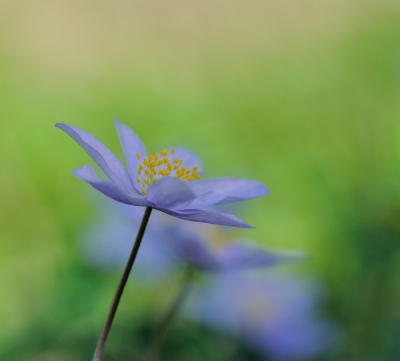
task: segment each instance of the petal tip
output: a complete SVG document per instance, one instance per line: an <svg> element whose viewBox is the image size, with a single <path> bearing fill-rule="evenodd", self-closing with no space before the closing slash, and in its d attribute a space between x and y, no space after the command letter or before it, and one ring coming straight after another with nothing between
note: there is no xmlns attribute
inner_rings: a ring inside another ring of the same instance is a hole
<svg viewBox="0 0 400 361"><path fill-rule="evenodd" d="M250 224L243 221L242 222L241 220L242 224L235 227L241 228L252 229L256 229L256 226Z"/></svg>
<svg viewBox="0 0 400 361"><path fill-rule="evenodd" d="M73 169L71 172L75 177L80 178L81 178L84 173L86 174L91 173L91 174L95 174L95 170L89 165L83 165L83 166Z"/></svg>
<svg viewBox="0 0 400 361"><path fill-rule="evenodd" d="M56 122L55 127L60 129L69 134L68 131L72 129L73 129L73 127L65 123L57 123Z"/></svg>
<svg viewBox="0 0 400 361"><path fill-rule="evenodd" d="M261 183L263 187L263 190L264 194L263 192L262 196L267 195L271 193L271 191L268 187Z"/></svg>

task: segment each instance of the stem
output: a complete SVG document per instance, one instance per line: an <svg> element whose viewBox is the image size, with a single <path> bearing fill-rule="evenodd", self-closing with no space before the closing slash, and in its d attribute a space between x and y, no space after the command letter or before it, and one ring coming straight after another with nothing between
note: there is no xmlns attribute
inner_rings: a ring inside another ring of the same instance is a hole
<svg viewBox="0 0 400 361"><path fill-rule="evenodd" d="M177 296L170 306L167 311L164 315L153 336L150 345L149 351L144 355L143 361L157 361L160 359L160 355L161 349L166 337L168 331L183 302L186 297L188 293L190 282L193 276L195 269L189 266L186 270L183 277L182 284Z"/></svg>
<svg viewBox="0 0 400 361"><path fill-rule="evenodd" d="M107 319L97 344L95 352L92 361L100 361L107 337L112 325L113 320L116 313L117 309L119 303L127 281L138 251L146 228L152 209L151 207L146 207L141 224L140 225L130 256L126 265L118 286L115 294L108 314Z"/></svg>

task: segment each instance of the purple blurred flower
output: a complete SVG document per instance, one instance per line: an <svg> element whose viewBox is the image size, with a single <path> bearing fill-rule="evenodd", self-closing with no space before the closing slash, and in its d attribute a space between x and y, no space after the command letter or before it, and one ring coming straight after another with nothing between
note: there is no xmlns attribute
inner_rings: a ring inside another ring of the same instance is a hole
<svg viewBox="0 0 400 361"><path fill-rule="evenodd" d="M143 216L144 209L139 207L132 207L128 205L112 202L107 199L99 200L100 217L86 227L79 238L80 243L85 257L91 265L97 268L112 269L122 269L126 263L131 250L134 238ZM150 220L135 262L134 272L138 279L144 281L158 281L170 273L175 266L170 249L163 240L164 238L163 232L167 223L172 219L169 217L159 217L163 214L156 212Z"/></svg>
<svg viewBox="0 0 400 361"><path fill-rule="evenodd" d="M89 155L109 179L109 181L100 180L91 166L87 165L74 170L74 175L83 180L105 195L119 202L131 205L149 207L156 209L175 217L190 221L223 225L228 226L248 228L253 227L233 215L208 209L215 205L241 201L265 195L269 193L268 189L262 184L254 181L230 178L223 178L190 182L201 178L201 168L200 163L196 156L188 151L181 148L171 148L158 153L154 152L148 156L145 147L137 135L127 126L115 119L115 124L120 140L129 172L125 168L121 161L105 146L95 137L82 129L58 122L56 126L71 136Z"/></svg>
<svg viewBox="0 0 400 361"><path fill-rule="evenodd" d="M248 346L273 360L293 360L320 355L336 346L341 338L338 325L332 321L317 316L318 309L321 305L322 297L321 285L312 280L288 274L271 274L256 278L237 274L225 273L212 278L206 285L196 286L192 289L189 305L185 314L190 318L218 329L227 331L243 339Z"/></svg>
<svg viewBox="0 0 400 361"><path fill-rule="evenodd" d="M216 272L250 269L266 267L285 262L291 262L304 261L306 255L302 252L290 251L277 251L262 249L247 245L248 242L233 242L225 229L211 225L190 223L164 216L163 213L156 212L149 222L137 259L136 268L141 275L156 278L168 273L177 264L182 263L190 266L198 270ZM141 208L120 204L106 200L103 204L104 213L99 220L89 226L83 234L84 251L91 263L97 266L109 268L122 267L125 263L132 245L132 240L143 215Z"/></svg>
<svg viewBox="0 0 400 361"><path fill-rule="evenodd" d="M257 248L244 241L232 241L227 232L214 226L204 225L195 226L180 222L179 224L166 228L164 232L165 243L169 245L173 254L178 261L185 263L196 269L203 271L219 272L252 269L266 267L286 262L293 262L304 261L306 258L306 253L298 251L280 251Z"/></svg>

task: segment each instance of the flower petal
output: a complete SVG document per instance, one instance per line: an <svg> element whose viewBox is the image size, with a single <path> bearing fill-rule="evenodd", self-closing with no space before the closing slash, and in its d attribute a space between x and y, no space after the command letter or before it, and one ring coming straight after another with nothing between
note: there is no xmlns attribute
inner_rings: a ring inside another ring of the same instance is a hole
<svg viewBox="0 0 400 361"><path fill-rule="evenodd" d="M305 261L307 258L306 254L302 252L287 251L283 252L273 251L254 248L251 248L242 244L236 243L227 247L219 256L219 264L221 270L240 270L266 267L286 262L294 262Z"/></svg>
<svg viewBox="0 0 400 361"><path fill-rule="evenodd" d="M57 123L56 126L64 131L69 135L81 146L103 171L111 181L128 192L132 192L134 189L131 179L124 166L118 158L103 144L95 137L89 133L79 128L62 123Z"/></svg>
<svg viewBox="0 0 400 361"><path fill-rule="evenodd" d="M217 178L219 179L203 180L189 183L189 185L196 195L195 200L190 204L190 208L197 208L201 209L215 205L241 201L262 196L271 192L262 184L258 182L244 179L226 178Z"/></svg>
<svg viewBox="0 0 400 361"><path fill-rule="evenodd" d="M143 143L140 139L127 125L123 124L115 117L114 121L120 141L124 154L128 169L131 175L131 179L135 179L137 176L137 172L140 164L143 158L147 156L146 148ZM140 195L141 189L137 186L136 182L133 182L134 186ZM136 158L138 153L140 155L140 159Z"/></svg>
<svg viewBox="0 0 400 361"><path fill-rule="evenodd" d="M213 270L218 267L216 259L202 239L199 238L193 231L182 226L170 226L164 231L165 244L169 246L172 254L176 256L178 260L186 263L195 268L203 270Z"/></svg>
<svg viewBox="0 0 400 361"><path fill-rule="evenodd" d="M188 186L186 182L170 177L164 177L148 188L147 193L147 199L154 204L156 209L164 210L165 209L173 209L177 207L184 207L191 202L194 198L194 194Z"/></svg>
<svg viewBox="0 0 400 361"><path fill-rule="evenodd" d="M75 176L83 180L89 184L97 190L107 196L119 202L131 205L138 206L152 206L152 204L145 199L135 198L129 195L119 188L115 183L107 181L103 181L98 178L94 170L91 166L88 165L81 167L74 170L73 173Z"/></svg>
<svg viewBox="0 0 400 361"><path fill-rule="evenodd" d="M176 158L182 159L182 165L187 167L185 168L190 169L196 166L198 167L197 171L198 175L203 173L201 165L199 160L195 154L183 148L177 147L173 149L175 150L174 155L170 158L172 158L172 160Z"/></svg>
<svg viewBox="0 0 400 361"><path fill-rule="evenodd" d="M204 210L177 210L179 211L160 209L164 212L178 218L191 221L203 223L216 224L226 226L236 227L243 228L256 228L251 225L246 223L237 217L231 214L216 211Z"/></svg>

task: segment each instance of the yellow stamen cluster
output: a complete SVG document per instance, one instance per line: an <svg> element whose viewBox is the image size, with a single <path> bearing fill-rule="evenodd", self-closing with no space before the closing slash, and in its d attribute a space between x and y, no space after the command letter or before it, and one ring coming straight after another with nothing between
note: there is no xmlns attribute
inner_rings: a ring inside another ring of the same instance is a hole
<svg viewBox="0 0 400 361"><path fill-rule="evenodd" d="M173 157L175 151L173 147L169 150L162 150L159 154L155 151L147 157L144 157L139 165L136 181L142 185L142 194L146 195L147 188L165 176L171 176L186 181L191 181L202 177L197 173L198 167L196 166L190 169L183 165L182 166L183 160L178 158ZM141 157L139 153L135 155L140 161Z"/></svg>

